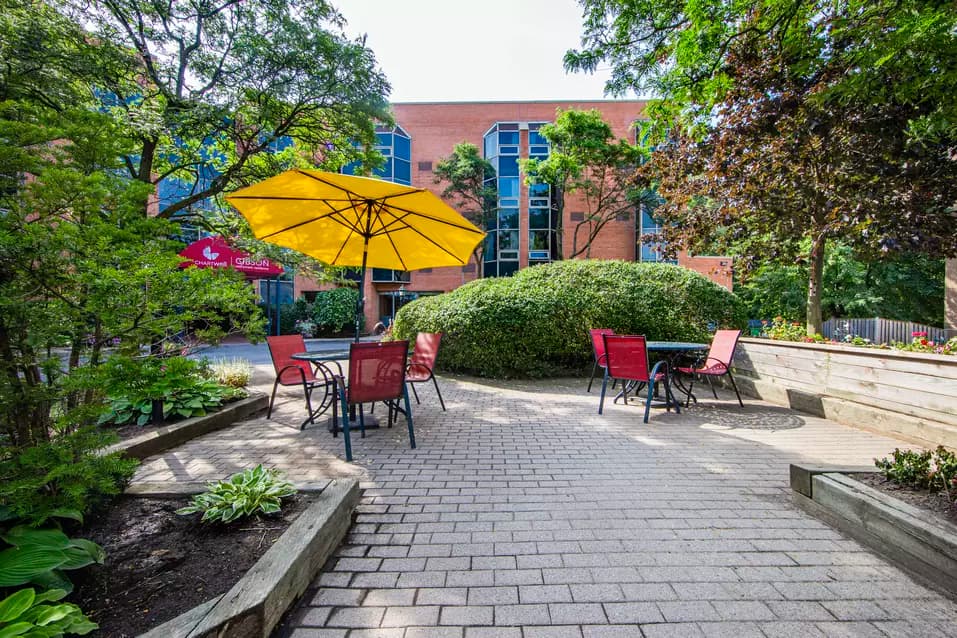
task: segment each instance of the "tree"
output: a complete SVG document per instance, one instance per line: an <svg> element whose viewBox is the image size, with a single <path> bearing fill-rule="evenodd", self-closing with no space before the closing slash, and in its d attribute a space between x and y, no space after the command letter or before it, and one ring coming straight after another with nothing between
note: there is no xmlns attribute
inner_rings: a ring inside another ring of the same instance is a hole
<svg viewBox="0 0 957 638"><path fill-rule="evenodd" d="M822 312L824 318L878 317L937 325L943 324L944 263L939 259L932 259L918 253L906 253L880 261L860 261L849 247L837 243L828 252L824 268L823 281ZM765 319L781 316L790 321L802 318L807 308L807 266L769 263L760 266L744 280L735 283L735 293L747 304L750 317Z"/></svg>
<svg viewBox="0 0 957 638"><path fill-rule="evenodd" d="M94 59L99 51L69 38L51 39L55 34L77 34L77 27L38 4L35 12L29 7L9 7L0 23L0 41L7 71L21 71L42 60L42 72L0 75L4 101L0 105L0 267L0 446L0 461L11 458L10 451L44 444L96 419L103 392L91 379L109 351L132 355L189 327L213 341L227 331L245 331L254 338L263 331L252 291L235 273L180 269L179 244L168 239L176 227L167 220L145 218L142 212L154 187L121 175L122 158L131 153L134 143L109 115L88 108L82 97L87 89L84 54ZM5 56L12 49L25 54L15 58Z"/></svg>
<svg viewBox="0 0 957 638"><path fill-rule="evenodd" d="M637 207L640 191L634 187L630 178L641 158L639 149L623 140L615 141L611 128L603 119L599 110L582 111L572 109L559 112L554 123L543 125L539 131L552 147L546 160L528 159L519 162L529 184L545 183L552 187L558 222L555 230L559 245L558 258L563 258L563 222L567 196L576 192L582 197L586 210L583 220L575 225L569 258L582 256L589 257L592 243L608 222L626 215L630 217Z"/></svg>
<svg viewBox="0 0 957 638"><path fill-rule="evenodd" d="M441 195L450 201L465 218L483 230L487 228L496 213L497 199L497 190L494 185L495 170L491 163L481 157L478 147L468 142L461 142L454 147L450 156L439 159L434 169L434 182L438 184L443 182L447 183ZM479 243L474 252L479 278L483 276L483 261L481 257L483 245Z"/></svg>
<svg viewBox="0 0 957 638"><path fill-rule="evenodd" d="M809 334L820 330L823 267L828 241L840 240L868 259L904 251L923 251L934 256L955 254L955 159L950 151L957 139L952 96L957 85L957 16L948 3L928 0L880 1L767 0L747 3L699 2L683 4L649 0L635 4L608 0L590 2L584 51L568 53L566 65L586 69L606 58L615 66L611 88L655 87L666 97L652 109L659 123L657 142L666 127L671 136L641 171L645 185L656 183L667 201L659 210L665 240L694 249L706 244L744 252L754 264L768 258L786 262L802 257L809 267L806 321ZM809 250L800 254L803 239Z"/></svg>
<svg viewBox="0 0 957 638"><path fill-rule="evenodd" d="M293 3L288 0L227 0L220 2L185 0L157 3L146 0L95 0L91 3L79 0L59 0L79 24L90 24L94 33L81 36L100 45L102 55L115 63L103 66L95 79L99 95L136 145L123 159L130 177L155 186L172 179L177 183L177 200L168 202L162 215L203 223L202 213L190 213L197 205L222 191L265 178L291 166L319 164L336 168L363 153L356 148L374 146L374 120L390 121L385 95L390 88L363 39L350 40L342 33L343 19L325 0L309 0Z"/></svg>

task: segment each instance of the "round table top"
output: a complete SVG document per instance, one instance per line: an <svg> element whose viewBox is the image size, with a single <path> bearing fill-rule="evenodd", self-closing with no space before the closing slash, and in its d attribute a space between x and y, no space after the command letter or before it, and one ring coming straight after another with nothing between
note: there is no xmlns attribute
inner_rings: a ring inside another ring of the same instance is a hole
<svg viewBox="0 0 957 638"><path fill-rule="evenodd" d="M709 344L689 342L665 341L649 341L645 343L648 350L665 351L685 351L706 350L709 348Z"/></svg>
<svg viewBox="0 0 957 638"><path fill-rule="evenodd" d="M291 356L292 359L314 362L337 360L344 360L349 359L350 354L350 350L335 350L333 351L311 351L293 354Z"/></svg>

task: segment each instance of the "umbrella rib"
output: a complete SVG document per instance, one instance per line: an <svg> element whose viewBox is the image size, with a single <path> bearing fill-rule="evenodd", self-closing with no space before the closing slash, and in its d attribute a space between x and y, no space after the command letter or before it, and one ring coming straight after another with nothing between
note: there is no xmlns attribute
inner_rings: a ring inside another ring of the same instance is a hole
<svg viewBox="0 0 957 638"><path fill-rule="evenodd" d="M351 196L364 201L371 198L364 197L350 189L321 177L307 172L300 169L295 169L304 176L337 189ZM389 195L373 199L384 199L392 197L396 197L424 191L423 189L408 187L411 191Z"/></svg>
<svg viewBox="0 0 957 638"><path fill-rule="evenodd" d="M404 228L410 230L429 242L450 256L456 259L460 264L465 265L467 264L467 260L463 261L459 257L427 235L422 232L410 224L406 223Z"/></svg>
<svg viewBox="0 0 957 638"><path fill-rule="evenodd" d="M354 209L354 205L350 205L342 209L336 209L318 216L283 228L258 238L263 240L274 236L300 227L327 218L348 228L354 232L362 233L358 226L347 220L343 214L345 211ZM311 200L315 202L320 200Z"/></svg>
<svg viewBox="0 0 957 638"><path fill-rule="evenodd" d="M407 272L408 268L405 261L401 255L393 239L392 234L388 229L388 225L382 220L382 210L384 206L380 203L375 216L375 219L381 227L381 231L376 232L369 235L376 236L380 234L384 234L393 250L397 259L400 263L403 270ZM371 221L370 223L370 232L371 230Z"/></svg>
<svg viewBox="0 0 957 638"><path fill-rule="evenodd" d="M389 207L393 210L402 212L411 215L439 223L454 227L455 228L478 234L484 234L483 232L470 224L469 226L465 226L427 214L399 206L397 206L390 204Z"/></svg>

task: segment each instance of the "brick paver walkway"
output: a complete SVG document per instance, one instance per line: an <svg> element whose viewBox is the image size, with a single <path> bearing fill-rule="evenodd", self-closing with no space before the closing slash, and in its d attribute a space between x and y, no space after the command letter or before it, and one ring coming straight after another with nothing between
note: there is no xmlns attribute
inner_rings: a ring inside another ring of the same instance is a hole
<svg viewBox="0 0 957 638"><path fill-rule="evenodd" d="M366 440L353 439L357 463L343 463L341 441L318 429L298 433L301 407L290 394L275 423L259 419L198 439L141 465L136 481L216 479L259 462L283 469L298 481L349 475L360 479L365 492L351 533L283 630L295 638L586 638L629 636L957 636L957 604L917 584L899 570L790 504L786 464L797 460L865 465L902 443L751 400L743 411L733 402L706 401L679 416L654 410L650 425L642 424L639 406L606 406L605 416L596 415L597 393L585 394L582 380L491 382L447 377L440 380L449 410L442 414L429 387L421 390L424 403L415 414L418 449L410 451L404 427L371 431Z"/></svg>

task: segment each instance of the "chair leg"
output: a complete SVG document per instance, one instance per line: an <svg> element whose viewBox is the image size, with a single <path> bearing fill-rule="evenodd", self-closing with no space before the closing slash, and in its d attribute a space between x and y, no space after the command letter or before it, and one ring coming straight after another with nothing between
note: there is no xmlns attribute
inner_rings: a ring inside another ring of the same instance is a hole
<svg viewBox="0 0 957 638"><path fill-rule="evenodd" d="M437 380L433 373L432 380L443 411L446 411L446 407L445 407L443 399L437 383Z"/></svg>
<svg viewBox="0 0 957 638"><path fill-rule="evenodd" d="M415 388L415 383L410 383L409 386L411 386L412 391L417 405L419 405L420 401Z"/></svg>
<svg viewBox="0 0 957 638"><path fill-rule="evenodd" d="M587 389L586 391L590 393L595 376L597 371L598 365L597 358L593 364L593 368Z"/></svg>
<svg viewBox="0 0 957 638"><path fill-rule="evenodd" d="M717 393L711 378L710 375L704 375L707 380L712 391L713 395L716 400L718 399Z"/></svg>
<svg viewBox="0 0 957 638"><path fill-rule="evenodd" d="M666 376L664 380L666 393L666 401L669 406L669 412L671 403L673 403L676 411L676 414L680 414L680 403L675 397L671 387L670 379L670 375Z"/></svg>
<svg viewBox="0 0 957 638"><path fill-rule="evenodd" d="M729 369L727 373L731 381L732 385L737 397L740 407L744 408L743 402L741 398L737 387L732 374Z"/></svg>
<svg viewBox="0 0 957 638"><path fill-rule="evenodd" d="M278 387L279 381L278 376L274 384L270 400L267 411L267 420L270 419L276 394Z"/></svg>
<svg viewBox="0 0 957 638"><path fill-rule="evenodd" d="M303 386L306 400L307 414L307 418L302 423L299 430L304 430L307 424L311 424L314 423L314 419L311 400L312 388L305 384Z"/></svg>
<svg viewBox="0 0 957 638"><path fill-rule="evenodd" d="M601 416L603 409L603 404L606 392L608 379L607 369L603 377L602 386L600 396L600 400L598 412Z"/></svg>
<svg viewBox="0 0 957 638"><path fill-rule="evenodd" d="M349 425L349 412L344 388L340 392L340 396L342 411L342 429L344 437L346 460L350 462L353 460Z"/></svg>
<svg viewBox="0 0 957 638"><path fill-rule="evenodd" d="M649 422L651 403L653 398L655 384L652 378L648 383L648 393L645 403L644 424Z"/></svg>
<svg viewBox="0 0 957 638"><path fill-rule="evenodd" d="M363 406L360 402L357 407L359 417L359 421L361 434L360 438L364 439L366 435L365 428Z"/></svg>
<svg viewBox="0 0 957 638"><path fill-rule="evenodd" d="M405 406L406 416L410 440L411 449L415 449L416 445L414 433L413 420L411 405L408 394L407 386L403 386L403 397Z"/></svg>
<svg viewBox="0 0 957 638"><path fill-rule="evenodd" d="M690 380L689 384L687 388L688 393L686 401L686 407L689 407L692 396L693 387L696 376L693 372L690 375Z"/></svg>

